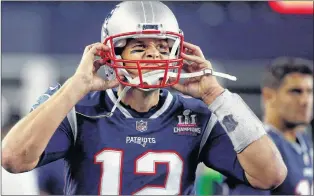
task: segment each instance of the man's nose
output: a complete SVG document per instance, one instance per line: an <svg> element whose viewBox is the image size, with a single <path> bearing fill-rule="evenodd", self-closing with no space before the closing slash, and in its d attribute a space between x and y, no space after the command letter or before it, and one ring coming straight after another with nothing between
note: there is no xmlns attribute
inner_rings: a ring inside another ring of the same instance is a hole
<svg viewBox="0 0 314 196"><path fill-rule="evenodd" d="M154 46L150 46L145 52L145 55L146 59L153 59L151 60L159 59L160 57L160 53Z"/></svg>

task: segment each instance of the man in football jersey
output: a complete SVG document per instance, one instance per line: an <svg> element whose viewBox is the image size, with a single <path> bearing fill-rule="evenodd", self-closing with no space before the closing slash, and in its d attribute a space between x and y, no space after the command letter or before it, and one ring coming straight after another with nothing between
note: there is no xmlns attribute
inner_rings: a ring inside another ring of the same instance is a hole
<svg viewBox="0 0 314 196"><path fill-rule="evenodd" d="M301 58L285 57L281 57L274 60L267 69L264 75L261 87L262 89L262 97L264 108L264 123L268 133L276 144L282 155L288 170L288 175L284 182L278 187L270 191L263 191L251 188L246 185L234 181L230 178L226 181L230 189L230 194L234 194L238 195L243 194L256 195L260 194L299 195L313 195L313 143L311 138L306 130L312 120L313 102L313 62Z"/></svg>
<svg viewBox="0 0 314 196"><path fill-rule="evenodd" d="M15 125L4 140L2 147L2 166L12 173L28 171L64 157L67 172L65 194L104 194L119 195L142 194L147 195L194 194L195 170L201 161L207 166L251 186L264 189L276 187L282 183L286 176L286 168L278 149L266 133L261 123L238 95L232 93L220 86L215 76L234 78L225 74L214 72L210 63L204 57L200 48L184 41L182 32L179 28L176 18L167 6L158 1L127 1L119 4L109 15L102 28L102 42L93 44L86 47L80 63L74 75L63 84L49 88L33 107L31 112ZM163 88L170 86L187 96L173 95ZM106 73L104 77L97 75L99 67L105 68ZM187 79L183 82L179 83L179 79ZM181 68L186 72L181 74ZM100 59L95 61L97 55Z"/></svg>

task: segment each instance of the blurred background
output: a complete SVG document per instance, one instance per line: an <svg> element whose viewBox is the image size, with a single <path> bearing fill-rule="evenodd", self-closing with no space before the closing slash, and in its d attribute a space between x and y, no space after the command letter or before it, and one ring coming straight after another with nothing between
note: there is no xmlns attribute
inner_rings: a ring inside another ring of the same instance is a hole
<svg viewBox="0 0 314 196"><path fill-rule="evenodd" d="M27 113L38 97L50 86L57 82L62 83L74 73L86 45L100 41L100 30L105 17L118 2L68 2L2 2L1 9L1 106L2 114L1 118L2 136L19 118ZM274 12L266 2L165 2L174 12L185 35L185 40L201 47L205 56L210 60L216 70L234 75L239 79L235 82L220 80L223 85L241 96L260 118L262 117L259 86L262 72L269 61L276 57L283 56L290 56L301 57L313 60L313 15L284 15ZM26 193L33 194L41 190L43 194L62 194L63 172L63 163L60 161L44 171L46 175L37 180L38 171L33 171L31 175L25 177L36 179L33 183L34 188ZM202 169L198 172L203 182L214 179L221 180L220 176L207 175L211 170ZM12 183L16 181L17 175L4 178L2 169L2 187L12 177ZM211 190L198 185L199 190L209 194ZM12 194L23 194L18 192L16 186L12 186ZM61 188L52 186L57 182L61 182Z"/></svg>

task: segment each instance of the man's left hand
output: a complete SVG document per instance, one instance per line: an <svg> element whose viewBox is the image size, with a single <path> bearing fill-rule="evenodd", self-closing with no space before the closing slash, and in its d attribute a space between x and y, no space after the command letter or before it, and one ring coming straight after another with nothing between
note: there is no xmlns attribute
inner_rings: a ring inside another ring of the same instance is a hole
<svg viewBox="0 0 314 196"><path fill-rule="evenodd" d="M225 90L218 82L215 76L209 75L202 75L204 76L195 77L186 79L183 84L179 83L172 86L175 90L183 93L183 94L191 96L195 98L201 98L209 106L215 99L217 97ZM208 68L212 69L212 66L210 62L206 60L200 48L200 47L194 45L184 41L183 45L186 50L180 54L184 60L184 64L182 69L187 73L191 73L200 71Z"/></svg>

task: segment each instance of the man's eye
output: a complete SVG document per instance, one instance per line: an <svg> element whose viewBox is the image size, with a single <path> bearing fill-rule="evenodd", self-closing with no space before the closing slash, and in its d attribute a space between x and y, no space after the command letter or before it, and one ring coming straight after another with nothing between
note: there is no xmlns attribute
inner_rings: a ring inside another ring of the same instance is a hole
<svg viewBox="0 0 314 196"><path fill-rule="evenodd" d="M159 45L158 48L161 54L164 55L169 55L169 48L168 47L163 45Z"/></svg>
<svg viewBox="0 0 314 196"><path fill-rule="evenodd" d="M298 95L296 94L302 94L302 90L300 89L291 89L289 92L292 94Z"/></svg>
<svg viewBox="0 0 314 196"><path fill-rule="evenodd" d="M163 55L169 55L169 52L159 52Z"/></svg>
<svg viewBox="0 0 314 196"><path fill-rule="evenodd" d="M132 50L132 53L143 52L145 51L141 49L135 49L137 50Z"/></svg>

